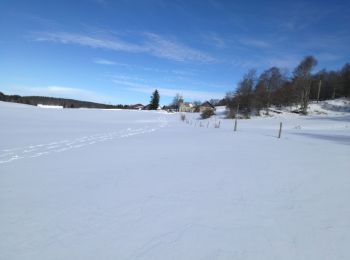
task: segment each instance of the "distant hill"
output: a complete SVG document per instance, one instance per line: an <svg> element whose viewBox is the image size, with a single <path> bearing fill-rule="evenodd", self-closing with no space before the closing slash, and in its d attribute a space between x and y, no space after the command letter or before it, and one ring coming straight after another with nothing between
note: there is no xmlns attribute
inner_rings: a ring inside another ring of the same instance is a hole
<svg viewBox="0 0 350 260"><path fill-rule="evenodd" d="M72 99L60 98L41 96L27 96L11 95L7 95L1 92L0 93L0 101L19 103L36 106L39 104L48 105L52 105L61 106L65 108L91 108L114 109L116 108L121 109L126 109L131 108L127 105L120 105L122 104L114 105L110 105L99 103L84 101L76 100Z"/></svg>

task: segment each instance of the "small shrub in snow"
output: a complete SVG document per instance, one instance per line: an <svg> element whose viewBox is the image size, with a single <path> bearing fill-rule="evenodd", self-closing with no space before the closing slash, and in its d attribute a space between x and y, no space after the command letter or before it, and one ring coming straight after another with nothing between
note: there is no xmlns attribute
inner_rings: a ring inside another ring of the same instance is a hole
<svg viewBox="0 0 350 260"><path fill-rule="evenodd" d="M215 122L214 127L215 128L220 128L220 120L219 122Z"/></svg>
<svg viewBox="0 0 350 260"><path fill-rule="evenodd" d="M181 114L180 119L182 120L180 121L185 121L186 119L186 115L185 114Z"/></svg>
<svg viewBox="0 0 350 260"><path fill-rule="evenodd" d="M236 117L236 111L231 109L229 110L228 111L226 115L226 118L231 119L235 119Z"/></svg>
<svg viewBox="0 0 350 260"><path fill-rule="evenodd" d="M208 109L203 110L201 114L201 118L204 119L210 118L213 114L214 116L214 111L212 109L206 108Z"/></svg>

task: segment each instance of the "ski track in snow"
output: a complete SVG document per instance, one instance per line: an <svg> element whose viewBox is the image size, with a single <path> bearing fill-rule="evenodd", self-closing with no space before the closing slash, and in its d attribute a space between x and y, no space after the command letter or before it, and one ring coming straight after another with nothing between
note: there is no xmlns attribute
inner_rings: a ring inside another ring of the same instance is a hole
<svg viewBox="0 0 350 260"><path fill-rule="evenodd" d="M56 153L64 152L70 150L111 140L121 138L125 138L137 135L149 133L156 131L159 128L166 127L168 123L164 118L159 118L158 121L159 122L158 127L151 127L147 126L140 128L133 129L129 128L122 130L85 136L69 140L57 141L44 144L30 145L25 147L5 149L0 152L0 164L10 163L21 159L30 158L34 158L49 154Z"/></svg>

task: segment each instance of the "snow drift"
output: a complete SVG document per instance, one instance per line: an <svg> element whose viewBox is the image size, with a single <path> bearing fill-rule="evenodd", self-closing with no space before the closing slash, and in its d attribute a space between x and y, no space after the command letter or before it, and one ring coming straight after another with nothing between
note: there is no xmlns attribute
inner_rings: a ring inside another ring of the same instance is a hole
<svg viewBox="0 0 350 260"><path fill-rule="evenodd" d="M0 259L85 259L306 259L337 259L350 259L350 174L350 117L348 113L313 116L287 116L238 120L238 132L233 132L233 122L219 117L207 120L209 128L181 122L178 114L167 114L162 112L72 109L44 109L14 104L0 103L0 116L2 123L0 130ZM281 139L276 138L280 120L284 126ZM187 114L188 120L197 121L198 114ZM221 120L220 128L213 128L215 120Z"/></svg>

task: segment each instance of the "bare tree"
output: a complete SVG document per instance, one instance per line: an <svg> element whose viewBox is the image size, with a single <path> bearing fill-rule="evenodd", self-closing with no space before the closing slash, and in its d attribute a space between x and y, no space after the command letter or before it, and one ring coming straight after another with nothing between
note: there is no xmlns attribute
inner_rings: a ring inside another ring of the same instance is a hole
<svg viewBox="0 0 350 260"><path fill-rule="evenodd" d="M240 108L246 117L249 117L252 111L254 98L254 94L253 92L256 80L256 70L252 69L250 70L249 70L247 74L245 74L243 78L239 83L238 87L235 94L235 98L236 98L238 103L240 106Z"/></svg>
<svg viewBox="0 0 350 260"><path fill-rule="evenodd" d="M341 77L342 89L342 94L347 97L350 97L350 64L348 63L346 63L343 67L340 72Z"/></svg>
<svg viewBox="0 0 350 260"><path fill-rule="evenodd" d="M184 102L183 96L181 94L177 93L173 99L172 104L171 104L174 108L178 110L180 105L180 104Z"/></svg>
<svg viewBox="0 0 350 260"><path fill-rule="evenodd" d="M238 99L235 94L235 92L234 92L230 91L232 92L227 92L225 98L226 107L228 108L229 112L227 115L227 118L235 118L236 116L236 112L235 108L237 107L238 103Z"/></svg>
<svg viewBox="0 0 350 260"><path fill-rule="evenodd" d="M301 62L294 70L293 75L294 73L294 84L296 85L296 89L299 91L300 95L300 99L301 111L303 114L307 114L307 109L309 102L309 98L311 86L311 73L312 69L316 66L317 62L317 60L312 56L306 56Z"/></svg>
<svg viewBox="0 0 350 260"><path fill-rule="evenodd" d="M259 78L258 84L256 86L256 90L255 88L256 94L257 104L263 104L266 109L266 113L268 116L269 112L269 107L271 106L272 100L272 94L277 91L276 90L280 88L283 83L283 77L281 73L279 68L275 67L273 67L269 69L264 71Z"/></svg>

